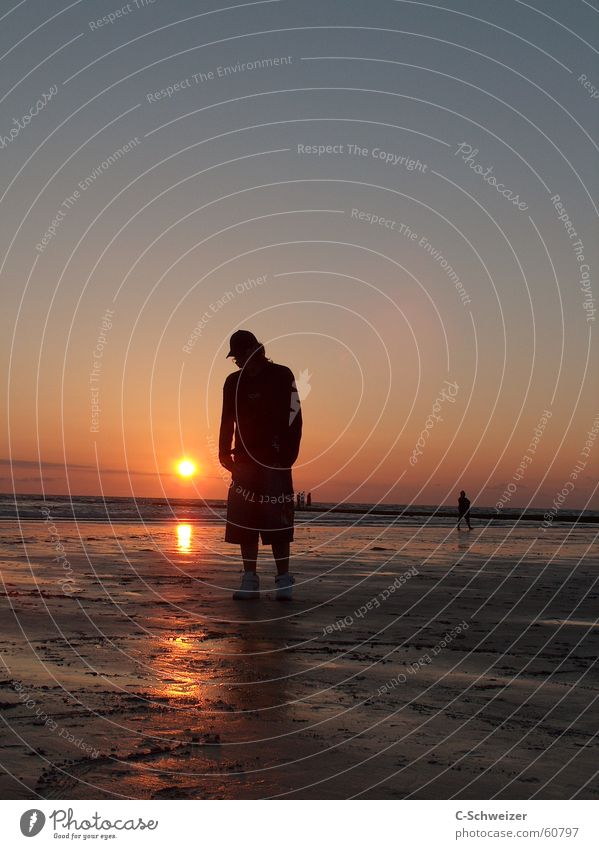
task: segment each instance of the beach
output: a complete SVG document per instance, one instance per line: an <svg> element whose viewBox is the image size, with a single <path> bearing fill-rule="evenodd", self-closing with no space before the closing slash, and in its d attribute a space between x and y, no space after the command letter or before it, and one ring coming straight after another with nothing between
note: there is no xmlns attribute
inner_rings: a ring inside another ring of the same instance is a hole
<svg viewBox="0 0 599 849"><path fill-rule="evenodd" d="M456 533L450 522L398 523L300 520L292 553L295 599L286 605L274 601L274 571L269 549L260 549L261 601L240 603L230 599L241 573L236 549L223 543L222 524L187 520L148 522L5 520L0 522L1 590L0 672L2 797L7 799L434 798L597 798L598 657L596 525L560 524L543 531L535 522L476 523L471 532Z"/></svg>

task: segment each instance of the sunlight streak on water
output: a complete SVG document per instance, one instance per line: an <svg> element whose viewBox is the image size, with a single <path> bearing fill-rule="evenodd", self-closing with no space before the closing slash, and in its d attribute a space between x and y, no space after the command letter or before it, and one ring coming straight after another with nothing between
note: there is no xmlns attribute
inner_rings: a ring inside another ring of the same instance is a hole
<svg viewBox="0 0 599 849"><path fill-rule="evenodd" d="M192 526L188 524L178 524L176 529L177 539L177 547L179 551L188 552L191 550L192 536Z"/></svg>

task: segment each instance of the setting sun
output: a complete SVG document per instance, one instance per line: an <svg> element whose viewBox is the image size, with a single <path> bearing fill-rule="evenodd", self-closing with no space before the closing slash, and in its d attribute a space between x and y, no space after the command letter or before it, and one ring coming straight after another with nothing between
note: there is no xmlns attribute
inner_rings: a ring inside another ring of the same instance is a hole
<svg viewBox="0 0 599 849"><path fill-rule="evenodd" d="M192 461L188 459L183 459L178 462L177 466L177 470L180 476L185 477L190 477L195 474L197 469L196 464Z"/></svg>

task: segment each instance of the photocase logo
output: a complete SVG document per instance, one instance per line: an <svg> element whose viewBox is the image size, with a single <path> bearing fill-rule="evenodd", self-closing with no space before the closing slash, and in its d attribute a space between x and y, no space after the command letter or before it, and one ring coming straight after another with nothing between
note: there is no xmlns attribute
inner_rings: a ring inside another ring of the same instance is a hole
<svg viewBox="0 0 599 849"><path fill-rule="evenodd" d="M299 374L291 393L291 405L289 421L290 426L300 409L300 404L305 400L310 393L311 389L310 379L312 375L310 374L308 369L303 369Z"/></svg>
<svg viewBox="0 0 599 849"><path fill-rule="evenodd" d="M20 828L23 835L29 837L35 836L40 833L44 826L46 818L43 812L38 809L30 809L23 813L20 820Z"/></svg>

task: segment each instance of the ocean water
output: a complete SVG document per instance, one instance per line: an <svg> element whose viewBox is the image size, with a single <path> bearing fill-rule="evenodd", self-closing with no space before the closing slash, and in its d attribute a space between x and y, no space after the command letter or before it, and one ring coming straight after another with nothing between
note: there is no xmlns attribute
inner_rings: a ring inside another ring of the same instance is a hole
<svg viewBox="0 0 599 849"><path fill-rule="evenodd" d="M142 524L172 522L200 523L206 525L222 525L225 520L226 503L222 500L181 499L83 496L53 496L0 494L0 520L30 520L123 523L138 522ZM429 525L450 526L455 523L457 511L453 506L350 503L339 504L314 502L311 509L296 511L296 526L344 526ZM545 509L527 508L524 517L522 509L504 508L498 516L492 507L473 507L471 511L472 519L487 524L524 521L541 523ZM556 519L560 521L587 523L599 522L599 511L573 511L561 510Z"/></svg>
<svg viewBox="0 0 599 849"><path fill-rule="evenodd" d="M136 521L101 522L96 520L18 521L0 519L0 569L7 594L30 592L35 596L38 588L62 593L62 580L72 578L85 597L95 593L99 586L125 573L131 578L141 570L151 573L164 567L175 582L195 569L211 569L236 576L240 567L239 548L224 541L224 522L155 521L147 523ZM379 525L350 520L336 524L311 524L301 521L296 525L292 552L293 568L322 570L321 577L331 572L353 576L357 581L381 570L391 576L415 563L450 569L466 558L469 567L500 575L524 562L534 563L580 577L579 570L584 567L596 575L591 565L597 550L597 526L561 523L544 533L539 523L519 522L475 523L472 532L457 533L453 524L398 524L388 521ZM261 568L272 566L269 547L263 545L260 556Z"/></svg>

